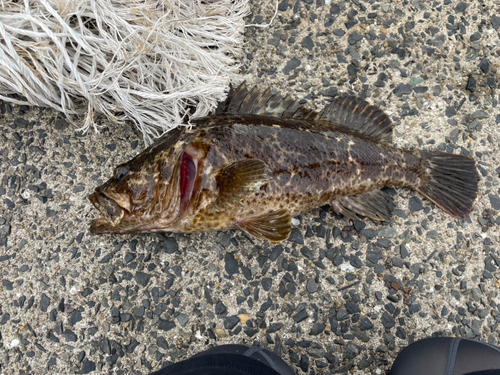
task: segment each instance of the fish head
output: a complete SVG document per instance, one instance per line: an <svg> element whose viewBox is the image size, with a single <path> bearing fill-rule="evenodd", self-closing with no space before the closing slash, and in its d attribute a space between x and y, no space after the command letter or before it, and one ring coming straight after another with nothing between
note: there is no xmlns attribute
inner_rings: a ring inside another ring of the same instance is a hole
<svg viewBox="0 0 500 375"><path fill-rule="evenodd" d="M177 129L172 131L131 160L117 166L111 178L102 185L96 188L94 193L88 197L91 202L99 211L102 216L91 222L91 232L95 234L122 234L167 231L175 227L175 223L179 221L181 209L181 196L180 185L183 154L187 144L181 140L182 131Z"/></svg>

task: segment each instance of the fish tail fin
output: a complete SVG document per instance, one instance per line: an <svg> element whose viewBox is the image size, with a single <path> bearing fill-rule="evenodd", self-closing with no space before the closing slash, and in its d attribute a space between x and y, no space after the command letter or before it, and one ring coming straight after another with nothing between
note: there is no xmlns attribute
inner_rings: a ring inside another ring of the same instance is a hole
<svg viewBox="0 0 500 375"><path fill-rule="evenodd" d="M417 190L447 213L456 218L464 218L470 214L474 202L477 197L479 177L474 160L466 156L437 152L419 151L422 158L419 183L416 187Z"/></svg>

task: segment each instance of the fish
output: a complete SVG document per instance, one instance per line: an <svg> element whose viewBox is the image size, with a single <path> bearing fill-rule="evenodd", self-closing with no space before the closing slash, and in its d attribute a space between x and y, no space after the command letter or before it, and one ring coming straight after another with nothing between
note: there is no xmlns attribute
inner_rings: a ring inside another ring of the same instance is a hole
<svg viewBox="0 0 500 375"><path fill-rule="evenodd" d="M231 87L227 99L220 104L213 115L191 120L189 125L171 130L134 158L117 166L112 177L88 197L101 216L91 222L90 231L95 234L121 234L166 232L185 233L220 231L238 229L257 239L278 242L286 240L292 231L292 218L328 204L335 212L353 220L361 220L363 216L378 221L390 221L395 206L392 198L383 188L387 186L404 186L417 191L451 216L464 219L471 212L478 190L479 177L474 160L466 156L426 150L410 150L394 147L392 142L393 122L383 110L356 96L337 96L319 112L308 108L288 95L284 96L269 89L262 92L255 87L249 89L245 82L236 87Z"/></svg>

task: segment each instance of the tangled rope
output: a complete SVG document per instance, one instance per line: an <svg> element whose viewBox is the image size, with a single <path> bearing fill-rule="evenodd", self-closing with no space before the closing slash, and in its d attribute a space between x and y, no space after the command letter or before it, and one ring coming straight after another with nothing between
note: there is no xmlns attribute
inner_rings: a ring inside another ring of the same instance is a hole
<svg viewBox="0 0 500 375"><path fill-rule="evenodd" d="M23 0L0 0L0 99L17 103L51 107L64 113L71 122L80 124L79 130L97 129L96 116L102 114L112 121L119 122L130 120L141 130L146 144L170 129L185 123L185 119L208 114L224 96L229 80L237 78L239 67L236 61L243 41L244 16L249 12L247 0ZM27 100L12 98L12 93L20 94Z"/></svg>

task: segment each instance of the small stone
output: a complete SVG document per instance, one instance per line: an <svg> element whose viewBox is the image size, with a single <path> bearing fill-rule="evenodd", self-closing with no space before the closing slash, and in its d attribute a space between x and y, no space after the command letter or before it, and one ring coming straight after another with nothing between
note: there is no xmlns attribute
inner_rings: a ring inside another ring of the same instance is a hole
<svg viewBox="0 0 500 375"><path fill-rule="evenodd" d="M72 331L68 329L66 329L62 334L62 336L67 340L65 341L72 342L76 342L77 340L77 335Z"/></svg>
<svg viewBox="0 0 500 375"><path fill-rule="evenodd" d="M226 253L224 258L225 264L225 270L228 274L230 277L235 274L239 273L239 267L237 262L233 254L229 253Z"/></svg>
<svg viewBox="0 0 500 375"><path fill-rule="evenodd" d="M120 321L123 322L127 322L131 320L132 320L132 315L128 313L122 313L124 314L120 314Z"/></svg>
<svg viewBox="0 0 500 375"><path fill-rule="evenodd" d="M311 37L309 35L302 40L301 45L303 48L307 48L310 52L313 49L315 45Z"/></svg>
<svg viewBox="0 0 500 375"><path fill-rule="evenodd" d="M304 241L303 236L301 232L298 228L293 228L290 235L288 239L288 241L300 244L304 244Z"/></svg>
<svg viewBox="0 0 500 375"><path fill-rule="evenodd" d="M376 237L376 232L374 229L370 228L366 229L362 229L359 233L367 239L372 239Z"/></svg>
<svg viewBox="0 0 500 375"><path fill-rule="evenodd" d="M284 66L283 72L285 75L289 75L291 71L299 66L300 66L301 63L299 59L295 57L294 57L290 60L289 60L285 67Z"/></svg>
<svg viewBox="0 0 500 375"><path fill-rule="evenodd" d="M500 16L493 16L491 20L491 23L494 30L498 30L500 27Z"/></svg>
<svg viewBox="0 0 500 375"><path fill-rule="evenodd" d="M491 194L489 194L489 197L490 203L493 209L498 210L500 210L500 199L498 196Z"/></svg>
<svg viewBox="0 0 500 375"><path fill-rule="evenodd" d="M471 329L474 335L475 336L479 335L480 330L482 326L482 322L481 321L477 319L473 319L471 325Z"/></svg>
<svg viewBox="0 0 500 375"><path fill-rule="evenodd" d="M136 282L140 285L142 286L146 286L148 283L151 277L149 274L142 272L137 272L134 277Z"/></svg>
<svg viewBox="0 0 500 375"><path fill-rule="evenodd" d="M468 81L466 87L467 90L473 92L475 88L477 83L475 78L473 76L469 76Z"/></svg>
<svg viewBox="0 0 500 375"><path fill-rule="evenodd" d="M272 323L268 329L266 333L270 334L279 331L283 326L283 324L281 323Z"/></svg>
<svg viewBox="0 0 500 375"><path fill-rule="evenodd" d="M41 311L46 312L50 304L50 298L44 293L41 294L40 303L40 307Z"/></svg>
<svg viewBox="0 0 500 375"><path fill-rule="evenodd" d="M393 92L396 96L401 97L404 95L408 95L412 93L413 90L411 85L410 84L406 84L400 83L393 91Z"/></svg>
<svg viewBox="0 0 500 375"><path fill-rule="evenodd" d="M460 2L455 8L455 13L460 13L466 10L468 6L468 4L464 2Z"/></svg>
<svg viewBox="0 0 500 375"><path fill-rule="evenodd" d="M345 320L349 318L348 314L346 309L342 308L339 308L336 314L336 319L339 321Z"/></svg>
<svg viewBox="0 0 500 375"><path fill-rule="evenodd" d="M389 226L384 228L380 231L379 230L378 236L384 238L392 238L396 237L397 233L395 229Z"/></svg>
<svg viewBox="0 0 500 375"><path fill-rule="evenodd" d="M240 314L239 313L238 317L241 323L242 324L246 324L249 319L250 321L250 317L246 314L242 314L244 313Z"/></svg>
<svg viewBox="0 0 500 375"><path fill-rule="evenodd" d="M6 279L4 279L2 280L2 284L5 288L5 289L9 290L13 290L14 288L14 284L13 282Z"/></svg>
<svg viewBox="0 0 500 375"><path fill-rule="evenodd" d="M314 279L310 279L307 281L306 288L309 293L314 293L318 291L318 286Z"/></svg>
<svg viewBox="0 0 500 375"><path fill-rule="evenodd" d="M448 106L447 108L446 106L445 115L448 117L452 117L456 115L457 113L454 107L450 106Z"/></svg>
<svg viewBox="0 0 500 375"><path fill-rule="evenodd" d="M173 237L167 237L165 241L163 247L163 251L168 254L173 254L178 252L179 250L178 244L175 238Z"/></svg>
<svg viewBox="0 0 500 375"><path fill-rule="evenodd" d="M489 70L489 63L486 57L483 57L479 65L480 68L484 74L487 74Z"/></svg>
<svg viewBox="0 0 500 375"><path fill-rule="evenodd" d="M189 316L186 314L182 313L177 316L177 319L179 323L182 327L186 326L186 325L189 321Z"/></svg>
<svg viewBox="0 0 500 375"><path fill-rule="evenodd" d="M409 210L412 212L416 212L424 209L422 201L417 197L411 197L409 201Z"/></svg>
<svg viewBox="0 0 500 375"><path fill-rule="evenodd" d="M361 312L360 308L355 303L351 302L347 302L346 305L347 312L350 314L354 314L359 313Z"/></svg>
<svg viewBox="0 0 500 375"><path fill-rule="evenodd" d="M79 310L75 310L73 314L71 316L69 320L70 324L73 326L78 322L82 320L82 316L80 311Z"/></svg>
<svg viewBox="0 0 500 375"><path fill-rule="evenodd" d="M233 315L231 316L227 316L224 321L224 328L228 330L232 330L240 321L239 317L237 315Z"/></svg>
<svg viewBox="0 0 500 375"><path fill-rule="evenodd" d="M299 323L305 319L308 318L308 314L306 310L307 309L303 309L294 316L293 317L294 321L297 323Z"/></svg>
<svg viewBox="0 0 500 375"><path fill-rule="evenodd" d="M308 355L302 354L300 358L299 365L299 366L303 372L308 372L309 364L309 360L307 356Z"/></svg>
<svg viewBox="0 0 500 375"><path fill-rule="evenodd" d="M386 311L385 310L383 314L381 320L384 327L389 329L395 326L395 321L393 317Z"/></svg>
<svg viewBox="0 0 500 375"><path fill-rule="evenodd" d="M77 373L80 374L88 374L96 370L96 366L94 362L84 358L81 370Z"/></svg>
<svg viewBox="0 0 500 375"><path fill-rule="evenodd" d="M325 324L317 322L318 323L314 323L314 324L309 333L309 334L314 336L317 335L321 334L324 330L326 326L325 325Z"/></svg>
<svg viewBox="0 0 500 375"><path fill-rule="evenodd" d="M486 112L482 110L478 110L473 113L472 117L476 119L484 119L489 118L489 114Z"/></svg>
<svg viewBox="0 0 500 375"><path fill-rule="evenodd" d="M373 328L373 324L369 318L364 318L360 320L360 322L359 326L361 331L364 331L369 330Z"/></svg>
<svg viewBox="0 0 500 375"><path fill-rule="evenodd" d="M356 356L360 354L361 350L361 347L351 342L349 342L346 346L346 348L344 354L344 358L348 360L355 358Z"/></svg>
<svg viewBox="0 0 500 375"><path fill-rule="evenodd" d="M161 348L166 350L170 348L169 347L167 340L162 336L158 336L156 339L157 346Z"/></svg>
<svg viewBox="0 0 500 375"><path fill-rule="evenodd" d="M219 315L224 313L227 310L225 305L221 302L220 301L216 304L215 309L215 313Z"/></svg>
<svg viewBox="0 0 500 375"><path fill-rule="evenodd" d="M8 313L4 313L2 316L1 320L0 321L0 325L5 325L10 319L10 314Z"/></svg>
<svg viewBox="0 0 500 375"><path fill-rule="evenodd" d="M176 327L176 326L175 322L171 321L168 321L160 319L158 325L158 329L165 331L169 331L172 329Z"/></svg>
<svg viewBox="0 0 500 375"><path fill-rule="evenodd" d="M363 39L363 36L358 34L355 32L354 32L350 34L348 38L348 42L350 45L354 45L358 43L359 41Z"/></svg>

